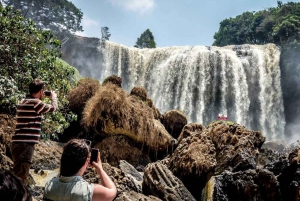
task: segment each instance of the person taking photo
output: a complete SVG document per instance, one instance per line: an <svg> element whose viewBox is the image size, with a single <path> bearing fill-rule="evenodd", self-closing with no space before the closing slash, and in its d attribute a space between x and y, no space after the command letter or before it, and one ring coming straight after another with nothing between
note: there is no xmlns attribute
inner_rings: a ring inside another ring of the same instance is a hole
<svg viewBox="0 0 300 201"><path fill-rule="evenodd" d="M32 161L33 153L34 155L35 144L39 143L40 134L41 132L42 114L56 111L58 106L57 103L57 95L53 91L48 94L51 100L51 104L47 104L42 101L44 94L45 83L41 79L35 78L29 85L29 90L30 94L28 95L18 103L17 108L16 121L17 119L15 133L12 137L11 151L14 164L13 169L14 174L22 180L24 184L28 183L27 179L29 175L29 171Z"/></svg>
<svg viewBox="0 0 300 201"><path fill-rule="evenodd" d="M98 184L91 184L84 180L82 176L86 170L87 167L90 166L90 149L85 140L81 139L72 139L64 146L63 151L61 158L60 171L60 177L55 177L46 183L44 191L44 200L47 201L110 201L114 199L117 193L116 187L114 183L103 169L102 164L100 157L100 153L98 151L97 162L93 161L92 165L100 177L102 185Z"/></svg>

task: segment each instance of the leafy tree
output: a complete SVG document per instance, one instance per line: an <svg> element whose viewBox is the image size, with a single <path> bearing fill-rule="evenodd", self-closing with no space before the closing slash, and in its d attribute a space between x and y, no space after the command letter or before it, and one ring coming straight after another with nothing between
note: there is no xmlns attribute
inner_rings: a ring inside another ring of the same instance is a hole
<svg viewBox="0 0 300 201"><path fill-rule="evenodd" d="M47 84L51 90L57 90L59 101L59 111L51 115L47 120L43 126L42 134L55 136L63 131L75 117L72 113L70 113L67 106L68 102L65 96L72 86L74 86L76 81L73 76L75 71L73 67L63 65L57 58L60 46L60 41L54 37L50 31L37 30L34 22L28 19L24 19L19 10L15 10L11 7L4 7L0 4L0 28L1 32L0 37L0 90L5 93L0 93L0 111L14 113L14 108L18 99L28 93L28 84L35 78L40 78L47 82Z"/></svg>
<svg viewBox="0 0 300 201"><path fill-rule="evenodd" d="M154 37L152 33L148 28L147 30L143 32L139 38L138 38L135 46L133 47L142 48L140 49L147 48L156 48L156 44L154 40Z"/></svg>
<svg viewBox="0 0 300 201"><path fill-rule="evenodd" d="M104 40L109 40L109 38L111 35L109 32L109 28L107 27L101 27L101 32L102 36L101 39Z"/></svg>
<svg viewBox="0 0 300 201"><path fill-rule="evenodd" d="M300 37L300 3L290 2L284 4L280 1L278 1L278 7L268 9L257 12L244 12L243 14L236 17L223 20L220 24L219 31L215 33L214 38L215 40L213 44L214 45L222 46L236 44L260 44L273 43L284 46L292 42L299 41Z"/></svg>
<svg viewBox="0 0 300 201"><path fill-rule="evenodd" d="M36 22L38 28L45 29L49 29L53 31L69 31L71 32L82 31L81 21L84 14L72 3L67 0L3 0L7 6L12 6L16 9L20 9L22 15Z"/></svg>

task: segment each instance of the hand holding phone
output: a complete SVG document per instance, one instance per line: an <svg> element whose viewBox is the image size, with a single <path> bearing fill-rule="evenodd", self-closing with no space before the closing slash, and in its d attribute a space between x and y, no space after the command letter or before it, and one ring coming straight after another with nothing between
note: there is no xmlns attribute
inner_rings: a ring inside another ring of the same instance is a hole
<svg viewBox="0 0 300 201"><path fill-rule="evenodd" d="M100 149L92 148L91 153L90 164L93 164L93 161L97 163L98 156L99 150Z"/></svg>

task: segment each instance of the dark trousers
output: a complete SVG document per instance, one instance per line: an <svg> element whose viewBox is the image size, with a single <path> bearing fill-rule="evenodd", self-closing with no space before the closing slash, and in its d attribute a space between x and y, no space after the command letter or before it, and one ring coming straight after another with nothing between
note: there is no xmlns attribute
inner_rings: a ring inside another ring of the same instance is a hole
<svg viewBox="0 0 300 201"><path fill-rule="evenodd" d="M35 144L31 143L15 142L16 143L12 143L11 148L12 156L14 164L13 166L13 170L14 174L22 179L25 183L27 182L27 178L29 174L29 170L32 163L32 159L35 147Z"/></svg>

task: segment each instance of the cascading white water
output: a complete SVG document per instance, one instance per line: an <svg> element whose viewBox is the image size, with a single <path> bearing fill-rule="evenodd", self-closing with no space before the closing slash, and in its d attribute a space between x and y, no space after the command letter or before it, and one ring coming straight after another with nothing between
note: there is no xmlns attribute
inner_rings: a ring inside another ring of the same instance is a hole
<svg viewBox="0 0 300 201"><path fill-rule="evenodd" d="M283 103L280 80L280 70L279 65L280 51L274 44L260 45L249 45L218 47L193 46L156 48L157 49L140 49L124 46L109 42L98 47L98 55L102 58L101 62L90 67L91 75L81 75L94 77L101 82L110 75L117 75L123 78L123 88L129 91L135 86L145 86L149 97L154 101L155 106L163 113L172 109L178 109L184 112L188 117L189 122L196 122L205 125L217 119L218 113L227 113L229 121L234 121L254 130L261 130L268 140L282 138L285 124Z"/></svg>

